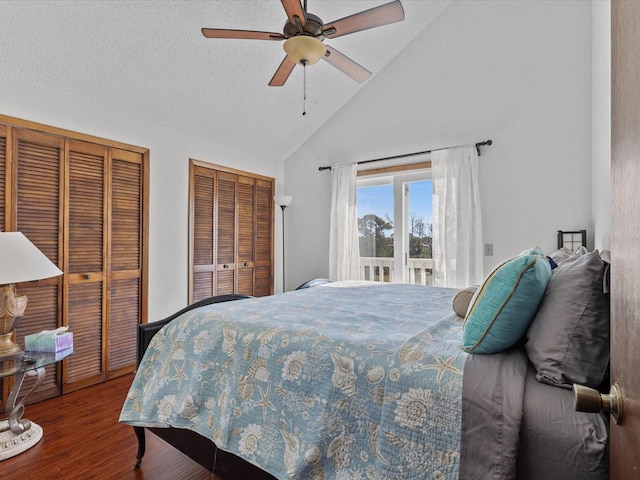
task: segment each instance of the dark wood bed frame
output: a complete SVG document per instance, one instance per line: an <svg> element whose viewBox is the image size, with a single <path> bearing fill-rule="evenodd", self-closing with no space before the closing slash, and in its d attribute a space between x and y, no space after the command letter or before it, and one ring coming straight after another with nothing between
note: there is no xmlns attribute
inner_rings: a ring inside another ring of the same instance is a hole
<svg viewBox="0 0 640 480"><path fill-rule="evenodd" d="M241 478L249 478L259 480L275 480L275 478L257 467L234 455L218 449L212 441L190 430L171 428L157 428L133 427L138 441L138 451L136 459L135 468L140 468L146 447L145 436L145 430L149 430L156 435L213 473L224 479ZM212 304L251 298L249 295L231 294L211 297L192 304L167 318L156 322L138 325L137 350L137 361L139 365L152 338L162 327L184 313L199 307Z"/></svg>

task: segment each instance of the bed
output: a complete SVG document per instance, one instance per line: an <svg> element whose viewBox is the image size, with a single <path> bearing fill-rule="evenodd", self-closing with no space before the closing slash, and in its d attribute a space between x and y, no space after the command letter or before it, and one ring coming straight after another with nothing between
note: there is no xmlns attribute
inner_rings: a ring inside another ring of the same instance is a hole
<svg viewBox="0 0 640 480"><path fill-rule="evenodd" d="M563 437L550 443L557 457L564 449L572 452L577 462L587 459L589 467L565 478L608 479L608 425L605 415L574 412L572 390L539 383L522 341L497 355L469 354L460 348L464 321L451 310L456 289L364 282L337 282L278 295L217 303L215 298L176 314L155 333L153 323L146 326L139 349L144 353L119 420L135 427L141 443L138 466L144 453L144 429L152 430L226 480L250 474L250 478L375 479L474 478L538 478L540 455L548 455L549 445L538 441L537 432L553 433L549 416L541 418L538 411L549 412L549 401ZM566 460L548 458L545 471L560 471ZM146 349L144 343L154 333Z"/></svg>

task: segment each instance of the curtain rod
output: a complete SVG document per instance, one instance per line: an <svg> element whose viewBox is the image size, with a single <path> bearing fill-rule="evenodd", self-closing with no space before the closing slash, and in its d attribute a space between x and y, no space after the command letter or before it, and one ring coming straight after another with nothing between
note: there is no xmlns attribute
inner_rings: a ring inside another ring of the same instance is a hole
<svg viewBox="0 0 640 480"><path fill-rule="evenodd" d="M435 151L442 150L449 148L455 148L453 147L444 147L446 148L441 148L423 151L380 158L368 160L361 161L357 162L358 165L375 162L386 160L390 160L426 154L429 154ZM484 146L491 146L493 142L490 139L485 141L479 142L475 144L476 149L479 157L481 154L479 147ZM322 166L317 169L320 171L331 170L332 166Z"/></svg>

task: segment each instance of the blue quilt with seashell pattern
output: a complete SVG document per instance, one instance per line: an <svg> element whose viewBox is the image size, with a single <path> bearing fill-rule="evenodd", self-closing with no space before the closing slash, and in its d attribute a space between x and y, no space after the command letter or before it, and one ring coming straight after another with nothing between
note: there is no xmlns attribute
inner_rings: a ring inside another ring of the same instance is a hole
<svg viewBox="0 0 640 480"><path fill-rule="evenodd" d="M361 282L339 282L273 296L212 305L193 310L172 321L155 335L140 365L121 413L120 421L131 425L188 428L214 441L219 448L238 455L280 479L306 478L321 479L394 479L457 478L459 459L462 377L466 354L461 350L462 320L452 312L452 298L458 290L423 286Z"/></svg>

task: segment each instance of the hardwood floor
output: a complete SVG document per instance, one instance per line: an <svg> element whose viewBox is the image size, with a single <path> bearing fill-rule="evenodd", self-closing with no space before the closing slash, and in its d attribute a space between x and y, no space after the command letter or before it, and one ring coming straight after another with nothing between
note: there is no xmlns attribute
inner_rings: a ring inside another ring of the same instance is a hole
<svg viewBox="0 0 640 480"><path fill-rule="evenodd" d="M24 417L40 425L44 431L43 439L28 451L0 462L0 479L5 480L51 480L70 479L85 480L89 479L110 480L216 480L220 479L154 435L148 432L146 452L140 469L134 469L137 447L137 440L131 427L118 423L119 414L133 376L129 375L52 399L29 405L25 409Z"/></svg>

